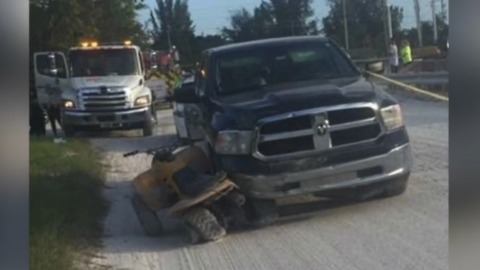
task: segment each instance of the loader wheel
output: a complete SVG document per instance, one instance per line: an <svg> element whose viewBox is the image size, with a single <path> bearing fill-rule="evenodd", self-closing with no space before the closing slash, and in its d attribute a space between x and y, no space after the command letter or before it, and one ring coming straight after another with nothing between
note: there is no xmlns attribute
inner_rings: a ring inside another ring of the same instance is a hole
<svg viewBox="0 0 480 270"><path fill-rule="evenodd" d="M252 223L253 227L263 227L268 226L274 223L279 219L279 215L277 206L275 200L264 199L248 198L245 203L247 214Z"/></svg>
<svg viewBox="0 0 480 270"><path fill-rule="evenodd" d="M156 213L148 208L137 194L136 194L131 198L131 202L136 214L139 221L146 235L153 237L160 236L163 231L163 227Z"/></svg>
<svg viewBox="0 0 480 270"><path fill-rule="evenodd" d="M206 241L214 241L220 239L226 235L226 231L219 223L217 219L208 209L201 207L195 208L188 211L182 216L182 219L185 223L189 232L191 239L192 244L194 244Z"/></svg>

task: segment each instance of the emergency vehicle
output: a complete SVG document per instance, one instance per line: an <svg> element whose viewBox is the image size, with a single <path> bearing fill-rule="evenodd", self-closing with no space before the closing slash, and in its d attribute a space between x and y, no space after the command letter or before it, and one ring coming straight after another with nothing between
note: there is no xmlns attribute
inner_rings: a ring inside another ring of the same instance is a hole
<svg viewBox="0 0 480 270"><path fill-rule="evenodd" d="M155 111L152 105L152 91L146 83L146 70L141 49L130 41L105 44L100 44L95 41L90 41L69 49L68 58L61 52L38 52L33 55L35 82L38 100L42 106L53 105L61 106L62 116L62 126L66 136L72 136L77 132L81 131L141 129L145 137L153 134L153 127L156 121Z"/></svg>

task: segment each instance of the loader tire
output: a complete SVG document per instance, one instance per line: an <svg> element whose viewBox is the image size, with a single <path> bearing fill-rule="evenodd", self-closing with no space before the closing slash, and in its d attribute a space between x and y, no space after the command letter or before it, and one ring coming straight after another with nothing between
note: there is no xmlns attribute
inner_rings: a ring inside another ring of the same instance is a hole
<svg viewBox="0 0 480 270"><path fill-rule="evenodd" d="M136 214L140 224L144 231L147 236L154 237L160 236L163 232L163 227L158 217L155 212L148 208L137 194L136 194L131 197L131 202Z"/></svg>
<svg viewBox="0 0 480 270"><path fill-rule="evenodd" d="M221 226L216 217L207 209L202 207L198 207L190 210L183 214L182 219L186 225L189 231L191 239L192 244L209 241L215 241L225 236L226 232L225 228Z"/></svg>

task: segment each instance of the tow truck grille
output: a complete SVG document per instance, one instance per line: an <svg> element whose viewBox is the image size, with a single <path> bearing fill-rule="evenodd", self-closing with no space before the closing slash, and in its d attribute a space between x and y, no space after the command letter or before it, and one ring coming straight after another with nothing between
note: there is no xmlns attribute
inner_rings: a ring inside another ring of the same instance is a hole
<svg viewBox="0 0 480 270"><path fill-rule="evenodd" d="M124 89L119 87L100 87L94 88L82 89L79 93L79 99L83 108L83 109L93 111L105 111L122 109L126 109L128 106L128 101L126 93Z"/></svg>
<svg viewBox="0 0 480 270"><path fill-rule="evenodd" d="M284 157L292 156L299 153L323 151L351 145L376 140L382 133L382 128L376 116L376 106L368 103L366 104L356 104L345 107L334 107L321 110L314 110L302 111L287 115L273 116L259 121L257 141L255 155L260 158L267 159L281 156Z"/></svg>

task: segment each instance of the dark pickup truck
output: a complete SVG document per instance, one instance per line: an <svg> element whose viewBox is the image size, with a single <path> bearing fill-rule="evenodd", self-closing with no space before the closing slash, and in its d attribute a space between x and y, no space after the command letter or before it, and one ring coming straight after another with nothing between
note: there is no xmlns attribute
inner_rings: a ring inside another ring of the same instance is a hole
<svg viewBox="0 0 480 270"><path fill-rule="evenodd" d="M176 90L174 98L177 103L190 106L190 113L186 116L188 123L197 125L205 133L202 140L217 170L225 170L248 197L255 213L269 222L276 218L275 199L288 196L312 194L323 197L338 197L359 199L395 196L405 192L412 165L412 158L408 134L403 122L401 108L395 99L370 80L368 74L360 72L341 48L328 38L308 36L268 39L222 46L205 51L194 81Z"/></svg>

